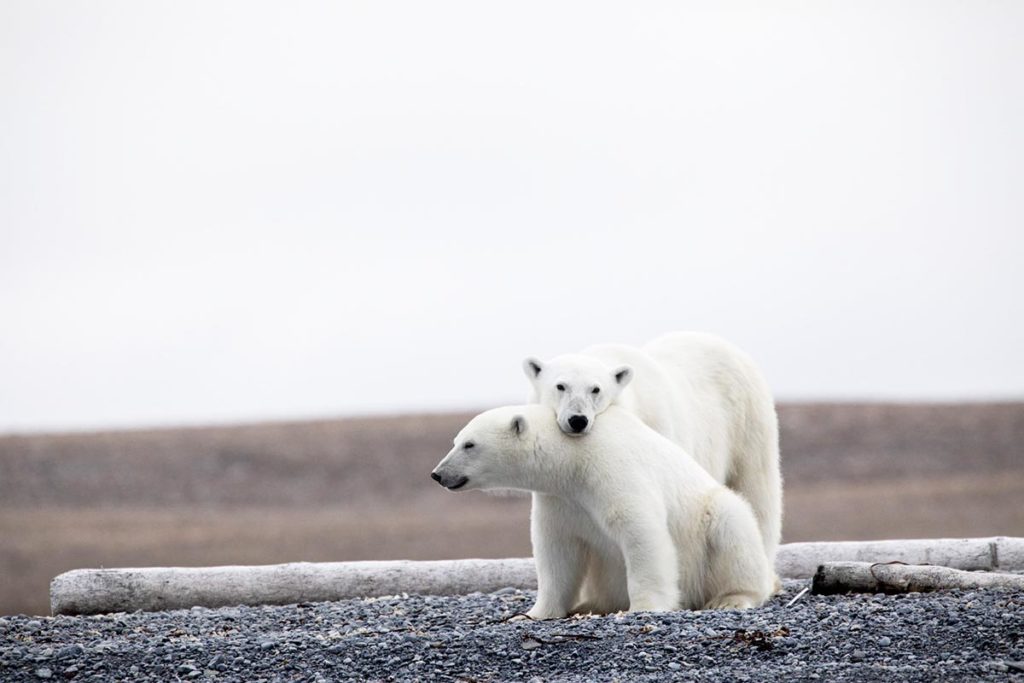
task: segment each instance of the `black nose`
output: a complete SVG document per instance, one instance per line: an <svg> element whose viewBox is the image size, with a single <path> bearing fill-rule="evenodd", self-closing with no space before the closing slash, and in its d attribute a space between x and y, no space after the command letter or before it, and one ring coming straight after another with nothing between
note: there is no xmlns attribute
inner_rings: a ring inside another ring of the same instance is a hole
<svg viewBox="0 0 1024 683"><path fill-rule="evenodd" d="M588 426L588 418L582 415L574 415L569 418L568 423L573 432L578 433L583 431Z"/></svg>
<svg viewBox="0 0 1024 683"><path fill-rule="evenodd" d="M441 482L441 476L436 472L432 472L430 476L435 481L439 483Z"/></svg>

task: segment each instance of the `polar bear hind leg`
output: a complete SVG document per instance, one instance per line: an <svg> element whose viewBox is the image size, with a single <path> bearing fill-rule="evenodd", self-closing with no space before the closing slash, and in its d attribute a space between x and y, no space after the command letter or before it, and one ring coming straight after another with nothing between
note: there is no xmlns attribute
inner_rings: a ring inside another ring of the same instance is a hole
<svg viewBox="0 0 1024 683"><path fill-rule="evenodd" d="M707 549L707 562L705 568L705 609L743 609L760 606L772 592L774 575L764 551L760 532L749 504L737 495L723 489L711 497L707 512L709 516L706 539Z"/></svg>
<svg viewBox="0 0 1024 683"><path fill-rule="evenodd" d="M773 403L766 387L753 386L739 412L744 418L733 438L730 470L726 483L729 488L738 493L748 502L755 516L762 540L763 548L774 576L775 592L781 589L781 584L774 574L775 555L781 539L782 511L782 480L780 471L778 426ZM760 380L753 378L752 385L760 384Z"/></svg>

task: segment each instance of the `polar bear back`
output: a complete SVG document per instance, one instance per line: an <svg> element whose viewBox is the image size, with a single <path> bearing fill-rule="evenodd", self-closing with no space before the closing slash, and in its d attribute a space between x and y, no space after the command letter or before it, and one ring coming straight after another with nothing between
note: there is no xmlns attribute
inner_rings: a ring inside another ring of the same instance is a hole
<svg viewBox="0 0 1024 683"><path fill-rule="evenodd" d="M759 396L767 396L767 388L761 386L760 377L751 360L735 346L718 337L706 333L676 332L659 337L641 348L614 344L597 345L585 349L582 353L599 359L610 367L625 364L633 365L635 380L617 397L615 404L631 412L653 429L673 441L689 454L720 483L729 480L730 454L746 415L750 412L750 392L755 389Z"/></svg>
<svg viewBox="0 0 1024 683"><path fill-rule="evenodd" d="M731 457L749 426L761 429L766 425L773 428L775 422L774 407L770 392L754 362L736 346L714 335L692 332L676 332L659 337L642 348L663 372L667 382L678 388L674 397L675 405L684 417L678 420L679 428L687 430L685 439L676 439L718 482L729 483L734 473L735 459Z"/></svg>

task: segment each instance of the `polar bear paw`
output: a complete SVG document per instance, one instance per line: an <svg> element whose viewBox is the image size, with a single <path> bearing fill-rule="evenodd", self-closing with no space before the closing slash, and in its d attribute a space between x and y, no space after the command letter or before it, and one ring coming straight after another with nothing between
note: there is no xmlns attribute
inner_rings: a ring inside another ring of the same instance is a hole
<svg viewBox="0 0 1024 683"><path fill-rule="evenodd" d="M709 601L704 607L704 609L715 610L731 609L740 610L752 608L757 605L748 595L742 594L726 594L728 595L719 596Z"/></svg>
<svg viewBox="0 0 1024 683"><path fill-rule="evenodd" d="M558 610L549 608L536 604L524 615L532 620L539 620L560 619L568 617L568 610Z"/></svg>

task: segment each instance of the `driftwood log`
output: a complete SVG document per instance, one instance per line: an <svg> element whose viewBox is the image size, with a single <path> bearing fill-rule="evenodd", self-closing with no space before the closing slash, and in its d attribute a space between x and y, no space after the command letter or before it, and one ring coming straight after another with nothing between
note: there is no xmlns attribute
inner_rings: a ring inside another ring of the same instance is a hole
<svg viewBox="0 0 1024 683"><path fill-rule="evenodd" d="M118 569L83 569L66 572L53 579L50 588L52 614L94 614L134 610L155 611L187 608L195 606L214 607L269 604L278 605L408 593L451 595L496 591L509 586L536 588L536 575L532 558L504 560L378 561L326 563L293 563L274 565L198 567L161 567Z"/></svg>
<svg viewBox="0 0 1024 683"><path fill-rule="evenodd" d="M895 540L793 543L781 546L777 554L776 569L782 578L812 578L820 564L828 562L896 562L935 565L970 571L1024 571L1024 537L989 537L960 539L917 539Z"/></svg>
<svg viewBox="0 0 1024 683"><path fill-rule="evenodd" d="M537 582L533 558L485 560L399 561L318 563L297 563L258 566L172 567L73 570L57 576L50 584L52 614L93 614L122 611L179 609L197 606L214 607L240 605L283 604L410 593L447 595L494 591L506 587L536 589ZM810 579L820 565L827 562L848 561L882 562L899 561L911 564L931 564L969 570L1007 571L1024 570L1024 538L997 537L974 539L949 539L787 544L779 548L776 567L781 578Z"/></svg>
<svg viewBox="0 0 1024 683"><path fill-rule="evenodd" d="M975 572L930 565L911 565L899 563L831 562L820 565L812 580L812 592L818 594L832 594L853 592L870 593L890 593L923 592L948 589L1006 588L1024 590L1024 575L983 571Z"/></svg>

